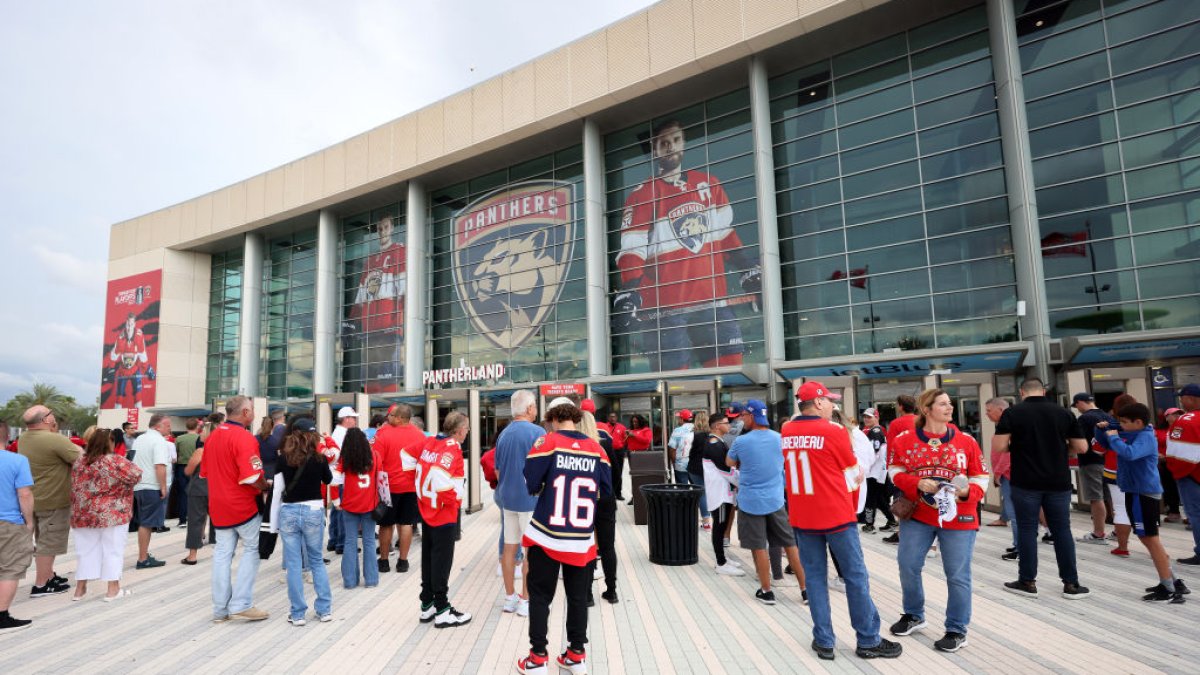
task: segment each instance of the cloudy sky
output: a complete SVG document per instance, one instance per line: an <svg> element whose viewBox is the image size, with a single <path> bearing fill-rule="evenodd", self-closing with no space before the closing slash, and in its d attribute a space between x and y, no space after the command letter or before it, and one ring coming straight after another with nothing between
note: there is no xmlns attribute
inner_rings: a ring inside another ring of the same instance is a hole
<svg viewBox="0 0 1200 675"><path fill-rule="evenodd" d="M502 72L651 4L650 0L608 0L601 2L444 0L437 2L358 0L341 3L301 0L197 2L48 0L0 3L0 174L0 249L7 289L0 354L0 404L37 381L53 384L82 402L94 403L99 391L101 333L109 228L112 224L225 186L335 143Z"/></svg>

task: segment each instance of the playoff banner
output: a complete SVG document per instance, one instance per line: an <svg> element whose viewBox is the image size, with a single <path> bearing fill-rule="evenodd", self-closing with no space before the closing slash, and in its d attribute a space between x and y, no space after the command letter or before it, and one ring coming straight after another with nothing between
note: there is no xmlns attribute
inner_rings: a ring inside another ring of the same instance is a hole
<svg viewBox="0 0 1200 675"><path fill-rule="evenodd" d="M149 407L155 404L155 385L157 361L161 283L162 273L160 269L108 282L107 287L100 408L104 409Z"/></svg>

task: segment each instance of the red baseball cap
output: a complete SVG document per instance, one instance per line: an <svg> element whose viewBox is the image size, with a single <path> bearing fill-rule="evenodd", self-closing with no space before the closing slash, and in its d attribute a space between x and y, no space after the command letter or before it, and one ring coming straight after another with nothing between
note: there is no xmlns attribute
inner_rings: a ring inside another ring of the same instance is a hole
<svg viewBox="0 0 1200 675"><path fill-rule="evenodd" d="M1184 411L1179 408L1173 407L1165 410L1162 414L1164 419L1172 414L1183 413Z"/></svg>
<svg viewBox="0 0 1200 675"><path fill-rule="evenodd" d="M681 420L685 421L685 422L689 421L694 417L691 411L687 409L681 409L677 414Z"/></svg>
<svg viewBox="0 0 1200 675"><path fill-rule="evenodd" d="M832 400L840 400L842 397L829 391L822 383L815 381L804 382L797 390L796 398L803 402L814 400L818 398L826 398Z"/></svg>
<svg viewBox="0 0 1200 675"><path fill-rule="evenodd" d="M581 401L580 407L583 412L589 412L594 414L596 412L596 408L595 404L593 400L589 398L586 398Z"/></svg>

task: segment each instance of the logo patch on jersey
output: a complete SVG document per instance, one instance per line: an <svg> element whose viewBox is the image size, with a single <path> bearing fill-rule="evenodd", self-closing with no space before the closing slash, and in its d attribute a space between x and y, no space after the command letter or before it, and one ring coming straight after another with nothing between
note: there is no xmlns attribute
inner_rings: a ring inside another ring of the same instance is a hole
<svg viewBox="0 0 1200 675"><path fill-rule="evenodd" d="M453 459L449 454L441 456L439 462L444 468L449 469L453 463Z"/></svg>
<svg viewBox="0 0 1200 675"><path fill-rule="evenodd" d="M669 214L672 230L682 246L694 254L699 253L709 238L709 226L706 212L700 204L693 202L675 209Z"/></svg>
<svg viewBox="0 0 1200 675"><path fill-rule="evenodd" d="M571 265L575 235L574 190L572 184L563 181L541 180L510 185L481 196L453 217L453 269L457 290L463 307L475 328L497 347L508 350L517 348L537 333L560 296Z"/></svg>
<svg viewBox="0 0 1200 675"><path fill-rule="evenodd" d="M1177 427L1171 430L1170 434L1170 438L1174 440L1178 440L1182 438L1182 428L1177 426Z"/></svg>
<svg viewBox="0 0 1200 675"><path fill-rule="evenodd" d="M260 456L252 456L250 459L250 464L253 470L262 470L262 462Z"/></svg>

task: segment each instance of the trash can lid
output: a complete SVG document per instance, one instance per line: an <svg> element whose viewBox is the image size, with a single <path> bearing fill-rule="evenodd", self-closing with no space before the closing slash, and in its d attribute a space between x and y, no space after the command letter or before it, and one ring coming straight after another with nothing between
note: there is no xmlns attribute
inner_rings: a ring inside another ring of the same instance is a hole
<svg viewBox="0 0 1200 675"><path fill-rule="evenodd" d="M640 486L641 490L646 493L663 495L670 494L682 494L701 493L705 490L699 486L687 484L669 483L665 484L649 484Z"/></svg>

